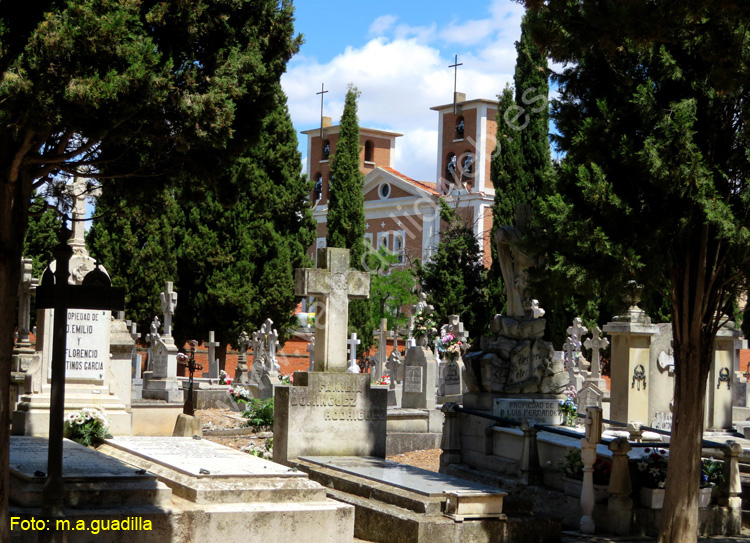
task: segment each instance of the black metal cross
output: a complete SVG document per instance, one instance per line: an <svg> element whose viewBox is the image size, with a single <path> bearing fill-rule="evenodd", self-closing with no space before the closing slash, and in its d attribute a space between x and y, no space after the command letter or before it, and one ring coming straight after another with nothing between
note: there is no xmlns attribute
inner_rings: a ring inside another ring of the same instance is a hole
<svg viewBox="0 0 750 543"><path fill-rule="evenodd" d="M324 83L322 83L321 86L321 91L315 94L317 95L321 95L321 113L320 134L321 140L323 137L323 116L324 98L324 94L330 92L326 90L324 90Z"/></svg>
<svg viewBox="0 0 750 543"><path fill-rule="evenodd" d="M85 276L81 285L72 285L68 284L69 274L69 262L74 250L68 243L71 232L64 223L59 233L59 244L52 250L56 261L56 269L54 273L47 269L37 290L36 308L54 308L53 331L49 437L47 479L43 491L43 515L52 518L64 517L64 504L65 490L63 482L63 426L65 398L66 350L68 309L113 310L124 310L125 289L112 287L109 277L99 267L98 262L96 268ZM59 541L59 536L53 535L51 541Z"/></svg>
<svg viewBox="0 0 750 543"><path fill-rule="evenodd" d="M194 372L197 371L203 370L203 366L195 361L195 351L198 344L197 340L192 340L189 342L190 346L190 354L189 358L184 355L180 358L178 356L178 363L187 367L189 374L189 387L186 401L184 402L183 413L190 416L194 416L194 408L192 400L193 380Z"/></svg>
<svg viewBox="0 0 750 543"><path fill-rule="evenodd" d="M456 90L457 92L457 67L463 65L463 63L458 63L457 58L457 53L455 56L454 64L450 65L449 68L454 68L454 91L453 95L454 99L454 115L457 115Z"/></svg>

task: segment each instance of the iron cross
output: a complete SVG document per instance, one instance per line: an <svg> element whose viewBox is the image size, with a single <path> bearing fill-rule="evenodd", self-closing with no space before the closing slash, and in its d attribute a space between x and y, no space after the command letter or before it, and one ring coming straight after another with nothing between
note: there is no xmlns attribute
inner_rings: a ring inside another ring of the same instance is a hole
<svg viewBox="0 0 750 543"><path fill-rule="evenodd" d="M454 99L454 115L457 115L457 105L456 101L457 83L457 67L463 65L463 63L458 63L457 58L457 53L455 56L454 64L450 65L449 68L454 68L454 91L453 95Z"/></svg>
<svg viewBox="0 0 750 543"><path fill-rule="evenodd" d="M321 91L315 94L317 95L321 95L321 110L320 119L321 117L320 126L320 138L323 139L323 118L324 98L324 94L329 92L330 91L324 90L324 83L322 83L321 86Z"/></svg>

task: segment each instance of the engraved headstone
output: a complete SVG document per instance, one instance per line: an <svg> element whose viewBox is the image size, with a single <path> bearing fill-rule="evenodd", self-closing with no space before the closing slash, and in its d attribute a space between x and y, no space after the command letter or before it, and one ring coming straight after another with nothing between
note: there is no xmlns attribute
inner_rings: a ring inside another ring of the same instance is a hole
<svg viewBox="0 0 750 543"><path fill-rule="evenodd" d="M424 368L417 366L409 366L405 368L404 383L404 392L413 393L422 393L424 388L423 380Z"/></svg>
<svg viewBox="0 0 750 543"><path fill-rule="evenodd" d="M448 360L443 369L443 382L444 392L446 396L461 395L463 392L461 368L457 360Z"/></svg>

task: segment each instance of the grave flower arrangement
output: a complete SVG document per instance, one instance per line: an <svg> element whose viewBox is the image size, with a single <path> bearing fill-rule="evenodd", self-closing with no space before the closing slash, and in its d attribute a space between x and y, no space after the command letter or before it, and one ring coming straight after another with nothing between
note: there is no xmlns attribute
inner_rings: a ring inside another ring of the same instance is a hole
<svg viewBox="0 0 750 543"><path fill-rule="evenodd" d="M583 478L583 465L581 457L581 451L577 447L569 450L565 457L560 462L559 468L565 476L571 479L582 480Z"/></svg>
<svg viewBox="0 0 750 543"><path fill-rule="evenodd" d="M219 375L219 384L225 385L231 385L231 384L233 380L226 371L222 370L220 370Z"/></svg>
<svg viewBox="0 0 750 543"><path fill-rule="evenodd" d="M568 396L566 400L559 402L560 408L564 416L563 425L570 427L574 427L578 416L577 411L577 406L574 400L571 396Z"/></svg>
<svg viewBox="0 0 750 543"><path fill-rule="evenodd" d="M420 311L415 315L412 333L413 337L417 339L427 338L428 342L437 335L437 330L435 321L421 311Z"/></svg>
<svg viewBox="0 0 750 543"><path fill-rule="evenodd" d="M293 384L293 373L291 373L287 375L279 374L280 381L282 385L288 385Z"/></svg>
<svg viewBox="0 0 750 543"><path fill-rule="evenodd" d="M100 406L90 408L84 408L79 411L71 413L65 417L63 430L66 437L87 447L93 444L101 443L104 439L112 437L109 431L109 426L110 422L104 411Z"/></svg>
<svg viewBox="0 0 750 543"><path fill-rule="evenodd" d="M390 385L391 379L390 381L390 376L387 374L379 378L374 384L375 385Z"/></svg>
<svg viewBox="0 0 750 543"><path fill-rule="evenodd" d="M466 350L466 345L452 334L446 333L441 335L437 343L438 350L443 356L445 358L450 361L454 361Z"/></svg>
<svg viewBox="0 0 750 543"><path fill-rule="evenodd" d="M597 457L593 467L593 477L595 485L609 485L612 468L612 461L603 458Z"/></svg>
<svg viewBox="0 0 750 543"><path fill-rule="evenodd" d="M724 479L724 472L723 474L724 464L722 461L717 461L712 458L702 459L701 464L701 478L700 487L713 487L723 483Z"/></svg>
<svg viewBox="0 0 750 543"><path fill-rule="evenodd" d="M642 486L646 488L665 488L666 484L668 461L668 455L666 450L654 448L644 448L644 455L639 458L636 463L639 477Z"/></svg>
<svg viewBox="0 0 750 543"><path fill-rule="evenodd" d="M241 386L233 387L229 386L228 393L233 400L238 403L247 403L251 401L254 397L249 389Z"/></svg>

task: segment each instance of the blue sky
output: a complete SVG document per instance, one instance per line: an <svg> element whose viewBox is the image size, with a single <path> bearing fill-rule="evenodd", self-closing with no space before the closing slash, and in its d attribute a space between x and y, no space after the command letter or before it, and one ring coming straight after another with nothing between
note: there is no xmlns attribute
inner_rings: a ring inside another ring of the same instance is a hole
<svg viewBox="0 0 750 543"><path fill-rule="evenodd" d="M325 96L325 114L338 124L342 111L347 85L352 82L362 93L358 103L360 126L390 130L404 134L396 143L396 169L409 176L424 181L435 181L437 142L437 114L430 107L451 103L453 88L453 71L450 67L456 54L463 65L458 69L458 91L466 93L468 99L484 98L495 99L507 82L511 82L515 63L515 41L520 37L520 25L523 9L517 4L508 0L465 0L460 2L414 0L410 1L382 0L375 2L296 0L296 30L306 38L301 50L290 62L281 82L287 95L293 123L298 132L319 126L320 97L316 95L324 82L328 92ZM299 134L301 151L305 160L306 136Z"/></svg>

